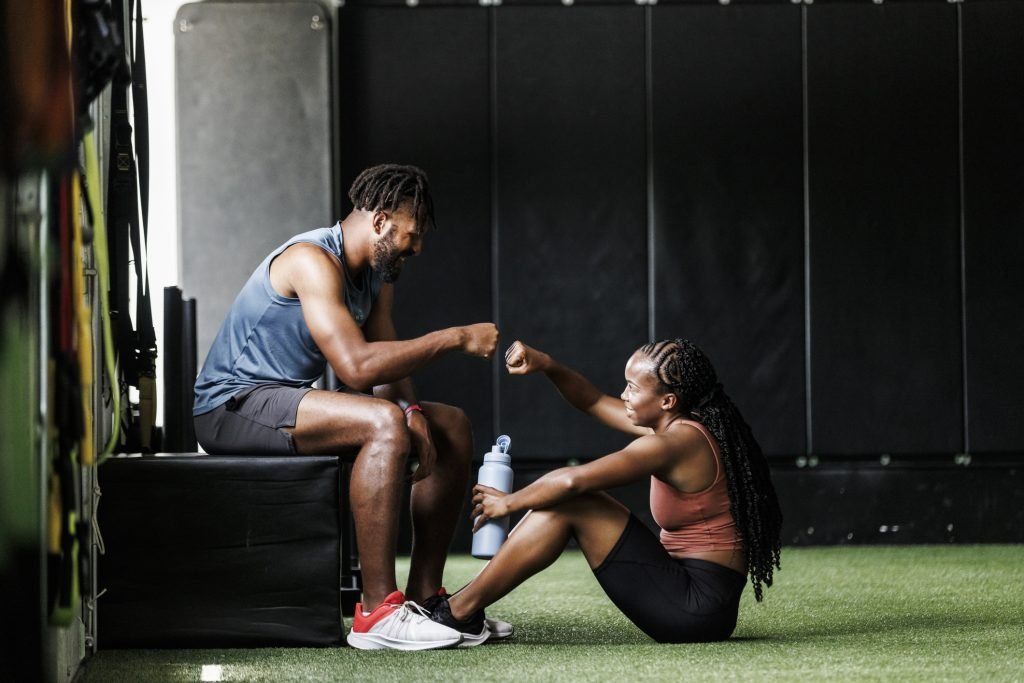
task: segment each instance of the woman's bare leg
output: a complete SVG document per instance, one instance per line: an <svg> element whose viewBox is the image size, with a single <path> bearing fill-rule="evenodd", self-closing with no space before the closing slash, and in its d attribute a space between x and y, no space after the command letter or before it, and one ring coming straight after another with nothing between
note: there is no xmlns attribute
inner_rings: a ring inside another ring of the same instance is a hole
<svg viewBox="0 0 1024 683"><path fill-rule="evenodd" d="M575 538L592 569L598 567L606 558L624 531L629 518L629 510L604 492L583 495L549 508L530 511L497 553L476 578L449 599L452 615L457 619L463 619L498 600L531 576L539 572L554 562L564 549L570 538Z"/></svg>

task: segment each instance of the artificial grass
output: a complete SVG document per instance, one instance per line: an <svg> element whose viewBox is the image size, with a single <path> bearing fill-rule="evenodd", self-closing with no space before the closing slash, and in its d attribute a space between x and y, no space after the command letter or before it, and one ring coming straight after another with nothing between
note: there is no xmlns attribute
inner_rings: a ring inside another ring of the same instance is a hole
<svg viewBox="0 0 1024 683"><path fill-rule="evenodd" d="M731 640L714 644L658 645L627 621L604 596L579 552L568 552L548 569L493 606L487 613L513 622L517 633L511 641L473 648L430 652L360 651L349 648L285 648L217 650L102 650L85 664L82 683L102 681L199 681L203 665L219 665L224 681L464 680L483 681L733 680L1024 681L1024 545L784 548L783 568L762 604L756 604L749 586L744 594L737 630ZM453 590L476 573L483 563L466 555L450 557L446 583Z"/></svg>

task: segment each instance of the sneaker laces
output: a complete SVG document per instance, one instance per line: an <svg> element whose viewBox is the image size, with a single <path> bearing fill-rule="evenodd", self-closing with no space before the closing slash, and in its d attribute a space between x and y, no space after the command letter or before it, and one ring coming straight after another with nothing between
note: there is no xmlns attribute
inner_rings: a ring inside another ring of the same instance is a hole
<svg viewBox="0 0 1024 683"><path fill-rule="evenodd" d="M398 619L402 621L406 620L411 616L415 617L414 612L418 613L423 618L429 619L430 615L425 609L414 601L409 600L403 603L399 609Z"/></svg>

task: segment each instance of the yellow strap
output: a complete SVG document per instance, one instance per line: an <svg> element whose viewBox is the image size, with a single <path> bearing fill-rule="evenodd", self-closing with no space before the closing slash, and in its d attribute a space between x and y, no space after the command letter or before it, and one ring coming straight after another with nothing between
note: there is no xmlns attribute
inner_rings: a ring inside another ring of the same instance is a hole
<svg viewBox="0 0 1024 683"><path fill-rule="evenodd" d="M94 431L92 401L93 373L92 310L85 293L84 252L82 230L80 181L77 171L72 175L71 198L72 204L73 246L72 255L73 261L72 298L77 326L77 343L81 390L81 399L84 427L79 452L82 466L92 466L95 461Z"/></svg>
<svg viewBox="0 0 1024 683"><path fill-rule="evenodd" d="M59 555L61 551L62 526L63 522L60 481L56 474L51 474L49 478L47 528L47 549L50 554Z"/></svg>
<svg viewBox="0 0 1024 683"><path fill-rule="evenodd" d="M83 143L85 151L87 188L93 219L93 241L94 261L96 265L103 334L104 362L110 385L113 404L113 415L111 435L100 458L100 462L111 454L119 440L120 416L121 411L120 394L114 357L114 349L109 300L109 286L110 272L107 231L100 192L101 181L94 133L90 131L84 134Z"/></svg>

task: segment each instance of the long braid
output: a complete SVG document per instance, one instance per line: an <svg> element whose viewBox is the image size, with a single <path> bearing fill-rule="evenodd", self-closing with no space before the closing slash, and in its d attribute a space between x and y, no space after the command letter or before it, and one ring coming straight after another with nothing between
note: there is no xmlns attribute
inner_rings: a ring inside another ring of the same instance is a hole
<svg viewBox="0 0 1024 683"><path fill-rule="evenodd" d="M679 398L681 412L688 413L707 428L717 440L726 477L731 512L744 542L747 567L757 602L763 599L763 586L772 586L774 569L780 567L782 514L771 478L768 463L749 426L731 400L724 392L710 361L698 347L688 340L674 339L647 344L640 350L653 361L658 381Z"/></svg>
<svg viewBox="0 0 1024 683"><path fill-rule="evenodd" d="M348 195L354 209L373 211L398 211L405 202L410 202L410 211L425 231L435 227L433 202L426 173L421 169L412 165L384 164L368 168L359 174L351 186Z"/></svg>

